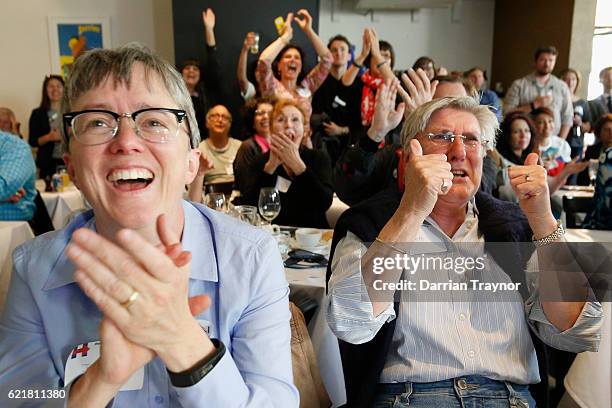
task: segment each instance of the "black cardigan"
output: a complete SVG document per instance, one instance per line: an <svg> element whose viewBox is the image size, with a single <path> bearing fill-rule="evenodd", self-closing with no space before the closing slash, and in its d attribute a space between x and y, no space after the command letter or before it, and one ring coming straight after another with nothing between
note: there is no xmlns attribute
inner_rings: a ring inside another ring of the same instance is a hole
<svg viewBox="0 0 612 408"><path fill-rule="evenodd" d="M242 186L246 184L241 175L248 175L248 188L242 187L241 192L241 197L236 203L258 206L259 191L263 187L275 187L278 175L292 181L290 188L286 193L281 192L281 211L279 215L273 222L280 225L284 225L304 227L329 228L325 215L333 200L333 190L331 180L331 165L329 157L325 151L302 148L299 154L306 166L306 171L300 175L291 179L280 165L272 175L265 173L263 169L269 157L269 153L256 155L249 170L244 169L236 175L236 185Z"/></svg>
<svg viewBox="0 0 612 408"><path fill-rule="evenodd" d="M364 131L358 138L358 142L345 149L335 164L333 171L333 184L338 197L344 202L352 206L386 189L396 187L398 174L397 168L401 154L401 146L396 143L387 143L383 148L379 148L379 143L372 141ZM483 159L483 169L480 190L490 194L497 190L497 167L490 156L486 155Z"/></svg>
<svg viewBox="0 0 612 408"><path fill-rule="evenodd" d="M477 192L476 197L476 204L479 214L479 228L483 232L486 243L505 242L515 243L512 247L504 246L502 254L498 247L485 244L485 248L510 277L515 282L521 282L522 296L527 297L524 270L524 266L535 248L531 245L532 233L525 217L517 204L499 200L484 192ZM374 398L379 377L384 367L394 333L396 318L383 326L372 340L363 344L352 344L339 340L347 397L347 407L371 407ZM344 212L335 227L327 273L327 282L331 274L331 267L335 249L339 241L350 231L364 242L372 242L397 209L402 195L396 187L381 192ZM531 391L540 406L548 406L548 371L545 345L531 332L533 342L538 358L541 382L530 386ZM399 304L395 303L395 312L399 314Z"/></svg>

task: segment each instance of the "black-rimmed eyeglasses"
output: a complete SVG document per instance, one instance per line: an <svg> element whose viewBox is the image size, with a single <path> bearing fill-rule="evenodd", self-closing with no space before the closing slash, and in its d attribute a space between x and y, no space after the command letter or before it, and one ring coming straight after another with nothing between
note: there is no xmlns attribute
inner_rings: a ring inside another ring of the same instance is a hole
<svg viewBox="0 0 612 408"><path fill-rule="evenodd" d="M70 127L76 140L82 144L91 146L107 143L118 134L120 118L131 118L134 124L135 133L145 140L155 143L166 143L172 138L177 136L181 125L186 116L185 110L166 108L145 108L132 113L119 114L111 111L99 109L93 109L67 113L63 115L66 132Z"/></svg>

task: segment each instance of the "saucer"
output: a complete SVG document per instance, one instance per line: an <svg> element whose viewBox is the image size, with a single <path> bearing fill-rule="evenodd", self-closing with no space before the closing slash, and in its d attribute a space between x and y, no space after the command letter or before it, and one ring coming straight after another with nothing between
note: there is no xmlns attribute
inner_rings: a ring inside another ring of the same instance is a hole
<svg viewBox="0 0 612 408"><path fill-rule="evenodd" d="M330 242L328 241L320 240L318 244L314 246L307 246L299 245L295 239L296 238L292 238L290 242L291 249L301 249L316 253L323 255L327 254L329 250L329 246Z"/></svg>

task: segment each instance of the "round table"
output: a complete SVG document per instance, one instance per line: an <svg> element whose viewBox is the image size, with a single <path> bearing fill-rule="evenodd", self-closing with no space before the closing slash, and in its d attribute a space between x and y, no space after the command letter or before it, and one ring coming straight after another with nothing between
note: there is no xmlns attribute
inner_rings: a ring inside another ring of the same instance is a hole
<svg viewBox="0 0 612 408"><path fill-rule="evenodd" d="M80 191L72 184L64 188L64 191L60 192L44 192L44 180L37 180L37 188L39 190L55 229L61 229L66 225L67 217L74 212L86 209L86 203Z"/></svg>
<svg viewBox="0 0 612 408"><path fill-rule="evenodd" d="M0 314L2 313L12 271L12 253L16 247L29 240L35 237L28 223L24 221L1 221L0 224Z"/></svg>

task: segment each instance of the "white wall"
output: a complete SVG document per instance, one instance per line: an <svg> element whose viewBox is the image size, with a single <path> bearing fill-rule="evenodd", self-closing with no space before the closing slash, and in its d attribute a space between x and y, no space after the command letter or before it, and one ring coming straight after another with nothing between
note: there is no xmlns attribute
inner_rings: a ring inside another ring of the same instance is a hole
<svg viewBox="0 0 612 408"><path fill-rule="evenodd" d="M171 0L17 0L2 2L0 33L0 55L2 55L2 73L0 77L0 106L7 106L14 110L18 119L22 124L22 132L27 138L28 132L28 121L31 110L40 104L41 87L44 76L51 74L51 65L47 17L95 17L110 16L111 45L115 46L132 41L142 42L170 61L174 61L173 35L171 5Z"/></svg>
<svg viewBox="0 0 612 408"><path fill-rule="evenodd" d="M353 6L355 2L351 0L320 0L319 34L325 41L339 33L346 35L356 46L357 54L361 48L361 34L364 27L374 27L380 38L388 41L393 45L396 55L395 69L410 67L419 56L430 56L438 65L442 65L451 70L463 70L478 65L490 70L493 42L494 10L495 2L491 0L463 0L460 8L458 21L452 22L450 8L428 9L419 10L415 15L416 19L412 21L410 11L375 11L372 16L361 11L354 10ZM332 18L332 6L336 7Z"/></svg>
<svg viewBox="0 0 612 408"><path fill-rule="evenodd" d="M18 0L3 2L0 29L0 53L3 57L0 79L0 106L7 106L13 109L22 125L23 135L28 135L27 124L30 112L39 103L43 77L51 73L47 16L88 17L110 16L112 46L132 41L142 42L170 61L174 61L172 14L172 0ZM479 64L489 70L491 62L493 37L494 0L463 0L458 21L452 21L450 9L426 9L416 12L416 21L412 21L410 12L374 12L374 16L353 10L354 0L321 0L319 27L321 37L325 40L338 33L343 33L360 48L362 28L368 26L375 27L380 37L392 43L396 52L396 68L408 68L419 56L426 55L448 68L463 70ZM332 22L332 3L336 8Z"/></svg>

